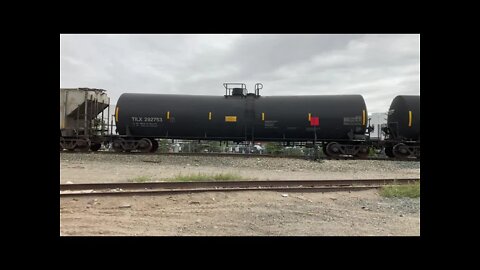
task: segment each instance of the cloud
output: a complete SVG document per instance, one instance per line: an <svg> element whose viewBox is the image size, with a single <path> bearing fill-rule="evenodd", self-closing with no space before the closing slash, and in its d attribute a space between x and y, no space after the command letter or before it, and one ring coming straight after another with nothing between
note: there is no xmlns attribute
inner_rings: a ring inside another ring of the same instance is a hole
<svg viewBox="0 0 480 270"><path fill-rule="evenodd" d="M123 92L183 94L223 95L223 82L245 82L252 92L254 83L261 82L265 85L261 95L312 95L335 94L360 94L364 96L370 112L382 112L388 110L391 101L398 94L420 94L420 40L419 35L272 35L183 35L61 35L60 66L60 87L89 87L106 89L114 104Z"/></svg>

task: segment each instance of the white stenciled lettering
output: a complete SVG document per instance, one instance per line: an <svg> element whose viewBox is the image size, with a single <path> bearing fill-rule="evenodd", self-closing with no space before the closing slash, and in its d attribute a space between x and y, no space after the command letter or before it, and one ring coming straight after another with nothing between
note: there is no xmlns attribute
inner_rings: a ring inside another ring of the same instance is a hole
<svg viewBox="0 0 480 270"><path fill-rule="evenodd" d="M145 117L144 120L144 122L154 122L154 123L158 122L162 122L162 118L158 117Z"/></svg>
<svg viewBox="0 0 480 270"><path fill-rule="evenodd" d="M162 117L143 117L133 116L132 118L131 116L132 122L137 123L159 123L163 122L163 121Z"/></svg>

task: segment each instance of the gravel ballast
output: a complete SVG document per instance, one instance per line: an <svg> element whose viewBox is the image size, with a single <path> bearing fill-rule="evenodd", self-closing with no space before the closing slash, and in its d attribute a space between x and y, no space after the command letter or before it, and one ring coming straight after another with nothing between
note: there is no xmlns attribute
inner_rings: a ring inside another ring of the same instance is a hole
<svg viewBox="0 0 480 270"><path fill-rule="evenodd" d="M180 175L199 174L197 173L210 174L227 173L237 175L246 180L273 180L342 179L387 178L418 178L420 174L420 163L403 161L357 160L323 160L317 161L287 158L253 157L246 158L242 157L190 156L156 155L145 155L103 154L97 153L83 154L60 152L60 159L61 183L71 182L76 183L105 182L124 182L139 177L147 178L153 181L162 181Z"/></svg>

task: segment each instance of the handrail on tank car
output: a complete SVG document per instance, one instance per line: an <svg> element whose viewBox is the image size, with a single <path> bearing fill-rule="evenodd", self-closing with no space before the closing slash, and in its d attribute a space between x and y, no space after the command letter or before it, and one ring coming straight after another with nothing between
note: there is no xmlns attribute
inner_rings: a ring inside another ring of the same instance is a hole
<svg viewBox="0 0 480 270"><path fill-rule="evenodd" d="M263 84L261 83L256 83L255 86L255 94L256 96L260 96L259 92L261 88L262 90L263 88Z"/></svg>
<svg viewBox="0 0 480 270"><path fill-rule="evenodd" d="M238 85L242 86L239 88L245 89L246 94L248 94L248 89L247 91L246 84L244 83L223 83L224 88L225 86L226 92L225 96L230 96L231 94L231 90L235 87L229 87L229 85Z"/></svg>

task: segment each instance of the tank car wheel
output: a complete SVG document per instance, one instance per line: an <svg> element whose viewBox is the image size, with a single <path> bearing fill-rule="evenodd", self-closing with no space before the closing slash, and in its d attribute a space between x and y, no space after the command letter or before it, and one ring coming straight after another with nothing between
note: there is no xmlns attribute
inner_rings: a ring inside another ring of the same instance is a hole
<svg viewBox="0 0 480 270"><path fill-rule="evenodd" d="M328 154L326 150L326 147L328 146L324 145L322 146L322 150L325 156L328 156Z"/></svg>
<svg viewBox="0 0 480 270"><path fill-rule="evenodd" d="M90 149L91 143L89 139L78 139L77 141L77 145L76 149L77 149L82 152L86 152Z"/></svg>
<svg viewBox="0 0 480 270"><path fill-rule="evenodd" d="M146 138L142 138L138 143L138 150L140 150L142 152L150 152L153 147L153 144L151 140Z"/></svg>
<svg viewBox="0 0 480 270"><path fill-rule="evenodd" d="M93 143L92 145L91 143L90 150L96 152L94 151L98 151L101 147L101 144L99 143Z"/></svg>
<svg viewBox="0 0 480 270"><path fill-rule="evenodd" d="M152 152L152 153L157 151L159 147L158 141L157 141L154 139L150 139L152 143L152 149L149 151Z"/></svg>
<svg viewBox="0 0 480 270"><path fill-rule="evenodd" d="M393 147L393 154L398 158L407 158L409 155L410 154L406 145L402 143L399 143Z"/></svg>
<svg viewBox="0 0 480 270"><path fill-rule="evenodd" d="M361 146L359 150L355 156L358 157L363 158L367 158L369 154L369 150L370 148L366 146Z"/></svg>
<svg viewBox="0 0 480 270"><path fill-rule="evenodd" d="M327 156L334 157L338 157L341 153L340 146L341 145L335 142L330 142L332 143L328 143L326 147L326 152Z"/></svg>
<svg viewBox="0 0 480 270"><path fill-rule="evenodd" d="M396 156L393 154L393 147L385 147L385 153L388 157L393 158Z"/></svg>
<svg viewBox="0 0 480 270"><path fill-rule="evenodd" d="M123 138L119 138L119 139L113 141L112 145L112 149L116 152L123 152L124 150L122 146L122 144L123 144L125 140Z"/></svg>

